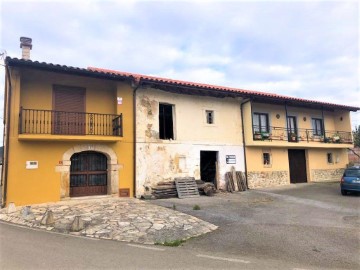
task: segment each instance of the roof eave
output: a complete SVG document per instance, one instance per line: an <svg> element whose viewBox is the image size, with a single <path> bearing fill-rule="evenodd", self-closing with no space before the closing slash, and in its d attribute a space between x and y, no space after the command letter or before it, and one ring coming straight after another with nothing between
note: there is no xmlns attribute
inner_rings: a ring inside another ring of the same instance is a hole
<svg viewBox="0 0 360 270"><path fill-rule="evenodd" d="M5 65L12 67L21 67L47 71L74 75L90 77L102 79L105 79L121 81L127 81L131 82L134 79L132 75L127 76L115 74L109 74L101 72L80 68L62 65L58 65L50 64L44 62L40 62L20 59L7 57L5 60Z"/></svg>

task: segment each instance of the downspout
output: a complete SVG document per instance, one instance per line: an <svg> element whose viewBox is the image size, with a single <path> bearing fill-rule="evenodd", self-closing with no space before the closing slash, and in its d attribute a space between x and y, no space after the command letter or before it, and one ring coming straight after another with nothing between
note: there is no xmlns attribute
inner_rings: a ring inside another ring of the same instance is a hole
<svg viewBox="0 0 360 270"><path fill-rule="evenodd" d="M289 132L290 134L289 130L288 121L288 113L287 104L285 100L285 108L286 120L285 118L286 122L286 131L288 139L289 142L289 136L290 138Z"/></svg>
<svg viewBox="0 0 360 270"><path fill-rule="evenodd" d="M136 181L136 166L137 168L136 159L136 117L136 93L137 91L140 87L140 79L137 83L135 78L133 88L133 144L134 158L133 163L134 185L133 196L136 197L136 192L137 188Z"/></svg>
<svg viewBox="0 0 360 270"><path fill-rule="evenodd" d="M325 142L326 135L325 130L325 126L324 115L324 111L323 106L321 107L322 111L322 127L323 131L324 141Z"/></svg>
<svg viewBox="0 0 360 270"><path fill-rule="evenodd" d="M250 99L248 99L243 102L240 103L241 117L242 126L242 130L243 148L243 152L245 168L245 173L246 185L247 189L249 189L248 185L247 176L247 165L246 152L245 147L246 149L246 144L244 128L244 123L243 118L244 120L243 111L243 105L248 102L252 100Z"/></svg>
<svg viewBox="0 0 360 270"><path fill-rule="evenodd" d="M10 71L8 66L6 63L5 69L6 67L6 72L8 79L8 90L6 95L7 99L7 112L6 117L4 114L4 126L6 123L6 133L4 134L6 141L6 150L4 154L2 172L2 176L4 176L3 183L4 187L2 197L2 203L1 207L3 208L6 206L7 194L7 188L8 168L9 147L9 140L10 122L11 102L10 104L11 98L11 93L12 87L11 82ZM5 130L5 125L4 127L4 132ZM4 170L4 175L3 173Z"/></svg>

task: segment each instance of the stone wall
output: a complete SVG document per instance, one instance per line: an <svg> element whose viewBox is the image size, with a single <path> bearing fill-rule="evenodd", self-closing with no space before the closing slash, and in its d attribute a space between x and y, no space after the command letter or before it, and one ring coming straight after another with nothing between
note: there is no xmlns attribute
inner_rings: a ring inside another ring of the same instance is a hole
<svg viewBox="0 0 360 270"><path fill-rule="evenodd" d="M251 171L247 173L248 183L249 188L255 188L272 187L290 184L289 175L288 171Z"/></svg>
<svg viewBox="0 0 360 270"><path fill-rule="evenodd" d="M314 182L334 181L340 181L341 178L345 169L341 168L339 169L314 169L311 171L312 175L312 178Z"/></svg>

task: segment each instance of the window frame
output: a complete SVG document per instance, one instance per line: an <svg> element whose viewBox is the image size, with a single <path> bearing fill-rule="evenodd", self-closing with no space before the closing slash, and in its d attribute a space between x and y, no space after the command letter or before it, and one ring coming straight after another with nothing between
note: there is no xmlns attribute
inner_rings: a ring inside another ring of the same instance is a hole
<svg viewBox="0 0 360 270"><path fill-rule="evenodd" d="M257 132L261 133L263 132L268 133L270 132L269 115L270 114L266 113L254 112L253 115L252 123L253 125L253 129L254 133ZM265 116L266 122L264 126L262 124L261 116ZM258 118L258 125L255 125L254 122L255 118ZM263 127L265 127L265 130L262 130Z"/></svg>
<svg viewBox="0 0 360 270"><path fill-rule="evenodd" d="M312 118L312 123L313 135L316 136L323 136L324 134L323 119L319 118Z"/></svg>
<svg viewBox="0 0 360 270"><path fill-rule="evenodd" d="M164 102L159 102L159 118L158 116L159 122L159 139L164 140L175 140L175 105ZM166 123L164 112L164 108L162 112L163 116L161 120L161 106L167 106L171 107L172 127L172 131L168 133L167 131L166 133L166 127L165 123ZM165 130L161 131L162 127L160 126L165 125L164 129ZM163 124L161 124L161 121L163 121ZM163 134L163 136L160 135Z"/></svg>
<svg viewBox="0 0 360 270"><path fill-rule="evenodd" d="M332 152L327 152L326 156L327 158L327 163L330 164L334 164L334 156Z"/></svg>
<svg viewBox="0 0 360 270"><path fill-rule="evenodd" d="M215 123L215 111L213 110L207 110L206 108L205 112L206 124L209 125L214 125ZM211 115L211 122L209 116L209 115Z"/></svg>

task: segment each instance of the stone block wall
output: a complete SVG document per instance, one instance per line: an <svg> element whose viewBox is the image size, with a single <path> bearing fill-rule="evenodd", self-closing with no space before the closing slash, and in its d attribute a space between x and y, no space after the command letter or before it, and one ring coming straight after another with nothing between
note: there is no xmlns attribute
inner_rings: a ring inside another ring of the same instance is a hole
<svg viewBox="0 0 360 270"><path fill-rule="evenodd" d="M289 173L288 171L251 171L247 173L248 184L249 188L255 188L272 187L290 184Z"/></svg>
<svg viewBox="0 0 360 270"><path fill-rule="evenodd" d="M344 170L343 168L338 168L340 169L314 169L311 171L312 175L312 178L314 182L334 181L340 181L341 178L343 174Z"/></svg>

